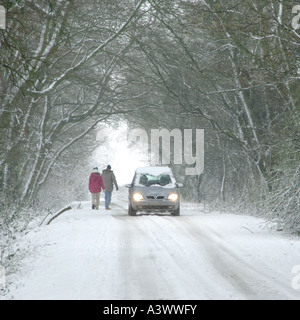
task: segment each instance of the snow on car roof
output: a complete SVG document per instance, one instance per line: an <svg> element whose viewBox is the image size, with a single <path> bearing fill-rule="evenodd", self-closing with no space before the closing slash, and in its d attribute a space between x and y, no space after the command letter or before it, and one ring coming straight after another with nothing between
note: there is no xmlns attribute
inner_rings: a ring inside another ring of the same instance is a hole
<svg viewBox="0 0 300 320"><path fill-rule="evenodd" d="M149 174L157 176L162 174L167 173L172 174L172 172L170 168L168 167L158 167L152 166L154 167L142 167L137 169L136 172L136 173L141 174Z"/></svg>

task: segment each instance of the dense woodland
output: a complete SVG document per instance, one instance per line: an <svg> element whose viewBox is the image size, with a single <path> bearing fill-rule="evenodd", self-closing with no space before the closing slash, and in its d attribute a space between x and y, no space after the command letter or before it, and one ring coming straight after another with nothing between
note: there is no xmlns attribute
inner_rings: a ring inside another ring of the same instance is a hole
<svg viewBox="0 0 300 320"><path fill-rule="evenodd" d="M71 184L74 198L80 196L89 166L88 156L98 145L96 137L99 126L103 123L116 123L121 119L128 121L130 128L157 129L205 129L205 170L200 176L184 176L184 166L173 165L177 178L186 185L183 194L186 200L263 215L280 223L285 229L300 232L300 28L296 0L116 0L63 1L59 0L5 0L0 3L6 8L7 28L0 31L0 223L2 232L9 233L13 225L24 216L63 205L63 194Z"/></svg>

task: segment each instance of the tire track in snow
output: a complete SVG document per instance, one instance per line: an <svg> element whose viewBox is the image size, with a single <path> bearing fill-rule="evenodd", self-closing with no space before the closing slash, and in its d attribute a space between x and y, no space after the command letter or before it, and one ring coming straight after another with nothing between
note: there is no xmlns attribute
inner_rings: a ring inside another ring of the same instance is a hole
<svg viewBox="0 0 300 320"><path fill-rule="evenodd" d="M193 247L193 243L186 241L184 232L183 235L178 228L174 228L172 220L177 218L172 217L156 216L139 216L134 218L121 217L125 224L128 222L131 226L130 234L139 234L138 240L139 248L135 246L135 250L130 254L134 254L133 260L135 264L140 264L134 270L145 298L152 298L167 299L212 299L216 296L217 292L207 279L207 273L210 270L203 270L203 266L199 265L202 254L198 252L195 256L195 251L191 252L190 248ZM140 254L143 249L143 255Z"/></svg>
<svg viewBox="0 0 300 320"><path fill-rule="evenodd" d="M148 235L141 229L134 219L127 217L115 217L120 229L120 232L118 236L119 251L117 259L119 267L120 288L122 299L141 299L145 298L150 299L157 299L158 291L156 277L156 269L153 267L155 258L149 247Z"/></svg>
<svg viewBox="0 0 300 320"><path fill-rule="evenodd" d="M273 278L272 275L262 271L262 267L265 263L264 261L259 265L259 269L251 263L246 261L243 257L244 252L239 251L234 247L226 243L222 237L214 230L204 225L203 228L199 228L193 219L184 217L180 222L181 225L184 224L188 233L192 237L204 248L212 266L216 272L236 290L236 293L233 292L233 297L248 299L295 299L295 295L292 289L285 285L278 279Z"/></svg>
<svg viewBox="0 0 300 320"><path fill-rule="evenodd" d="M188 217L181 217L176 221L173 222L181 229L185 238L190 238L191 243L194 243L193 253L195 255L197 251L202 253L202 263L208 264L206 270L209 270L211 284L219 293L223 292L222 296L230 298L255 298L255 293L243 278L241 277L236 265L238 261L242 263L239 257L233 255L231 251L222 244L223 240L214 232L207 232L207 226L203 225L202 228L198 229L196 224ZM218 244L216 241L217 237L219 239Z"/></svg>
<svg viewBox="0 0 300 320"><path fill-rule="evenodd" d="M162 219L159 223L163 231L167 231L168 236L167 241L163 242L165 252L167 253L170 249L170 242L176 248L171 257L172 270L173 274L170 280L174 284L174 279L177 279L180 285L177 289L177 291L181 296L178 297L182 299L182 295L188 299L221 299L225 297L230 298L231 291L226 289L226 285L221 284L219 277L216 277L216 273L212 267L203 243L199 237L195 238L187 227L183 224L184 218L182 217L162 217Z"/></svg>

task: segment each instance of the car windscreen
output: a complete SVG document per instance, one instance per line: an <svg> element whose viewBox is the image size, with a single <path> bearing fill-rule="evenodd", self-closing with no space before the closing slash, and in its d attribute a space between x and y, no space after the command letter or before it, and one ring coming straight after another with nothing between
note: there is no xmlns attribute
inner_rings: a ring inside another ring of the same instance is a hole
<svg viewBox="0 0 300 320"><path fill-rule="evenodd" d="M137 184L135 185L148 186L165 186L172 185L172 180L169 174L166 173L166 174L155 175L147 173L141 173L137 175L135 183Z"/></svg>

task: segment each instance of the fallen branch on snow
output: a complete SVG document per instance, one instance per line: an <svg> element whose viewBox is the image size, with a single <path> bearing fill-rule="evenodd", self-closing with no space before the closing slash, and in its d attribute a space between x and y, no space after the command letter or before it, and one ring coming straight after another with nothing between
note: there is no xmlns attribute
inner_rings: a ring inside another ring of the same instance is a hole
<svg viewBox="0 0 300 320"><path fill-rule="evenodd" d="M69 206L62 209L55 214L46 224L47 225L48 225L56 218L66 211L71 210L72 208L70 204Z"/></svg>
<svg viewBox="0 0 300 320"><path fill-rule="evenodd" d="M253 234L254 232L248 228L243 226L241 227L247 230Z"/></svg>

